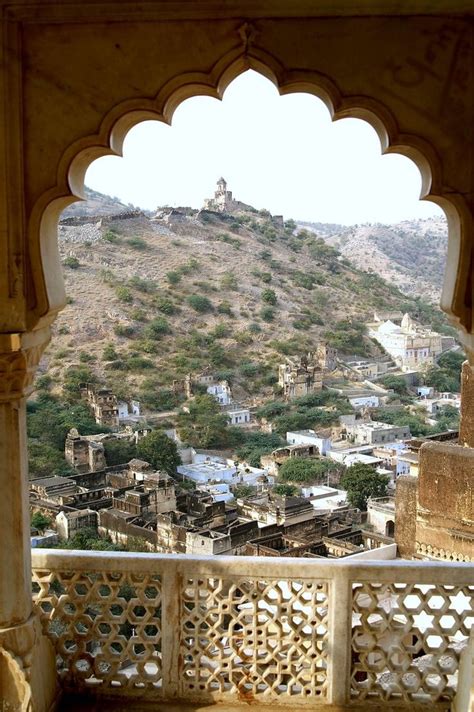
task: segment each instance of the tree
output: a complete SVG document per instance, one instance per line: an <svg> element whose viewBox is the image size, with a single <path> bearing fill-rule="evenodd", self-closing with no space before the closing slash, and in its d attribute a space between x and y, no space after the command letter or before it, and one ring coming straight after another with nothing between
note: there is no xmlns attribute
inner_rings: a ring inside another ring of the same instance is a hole
<svg viewBox="0 0 474 712"><path fill-rule="evenodd" d="M35 528L39 531L42 532L51 525L52 521L49 517L46 516L42 513L38 511L33 514L31 518L31 526Z"/></svg>
<svg viewBox="0 0 474 712"><path fill-rule="evenodd" d="M278 484L273 487L273 492L278 495L283 496L301 496L301 490L297 486L292 484L285 483L283 484Z"/></svg>
<svg viewBox="0 0 474 712"><path fill-rule="evenodd" d="M389 375L384 376L381 380L382 385L386 388L394 390L397 394L402 395L407 395L407 385L405 379L402 377L389 374Z"/></svg>
<svg viewBox="0 0 474 712"><path fill-rule="evenodd" d="M109 466L117 465L127 463L137 455L135 443L127 440L117 439L112 440L105 440L104 443L105 456L108 467Z"/></svg>
<svg viewBox="0 0 474 712"><path fill-rule="evenodd" d="M335 471L339 468L334 461L326 459L306 458L288 458L281 466L279 472L279 479L284 482L297 482L310 484L321 482L331 471Z"/></svg>
<svg viewBox="0 0 474 712"><path fill-rule="evenodd" d="M370 497L383 497L387 495L387 486L389 479L388 477L377 473L372 467L361 463L356 463L347 469L341 478L340 483L343 489L347 490L349 502L355 507L364 511L367 509L367 502Z"/></svg>
<svg viewBox="0 0 474 712"><path fill-rule="evenodd" d="M170 475L175 475L177 471L177 467L181 464L181 459L178 453L176 443L169 438L163 431L155 430L140 440L137 445L137 453L138 457L142 458L158 470L164 470Z"/></svg>
<svg viewBox="0 0 474 712"><path fill-rule="evenodd" d="M213 397L206 394L206 395L197 396L189 405L189 413L183 412L178 415L178 427L181 439L193 446L206 448L213 447L225 447L229 445L229 430L227 426L227 417L222 413L218 404Z"/></svg>

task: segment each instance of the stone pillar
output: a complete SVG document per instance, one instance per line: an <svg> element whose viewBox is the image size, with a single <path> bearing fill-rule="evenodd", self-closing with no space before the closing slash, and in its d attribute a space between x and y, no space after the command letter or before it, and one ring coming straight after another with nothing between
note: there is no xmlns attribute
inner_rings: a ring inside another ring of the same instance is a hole
<svg viewBox="0 0 474 712"><path fill-rule="evenodd" d="M459 444L463 446L474 447L474 367L467 361L465 361L462 368L461 387L461 416L460 421Z"/></svg>
<svg viewBox="0 0 474 712"><path fill-rule="evenodd" d="M42 636L39 620L33 611L31 585L30 522L29 514L26 421L26 398L32 385L37 365L49 338L49 328L26 334L0 334L0 520L2 528L0 552L0 701L6 709L44 712L50 708L56 695L56 675L54 654L48 640Z"/></svg>

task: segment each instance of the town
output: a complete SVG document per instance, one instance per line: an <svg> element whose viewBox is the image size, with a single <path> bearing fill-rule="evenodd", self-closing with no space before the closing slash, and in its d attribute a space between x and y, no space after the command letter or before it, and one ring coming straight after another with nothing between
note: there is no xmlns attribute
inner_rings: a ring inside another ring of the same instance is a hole
<svg viewBox="0 0 474 712"><path fill-rule="evenodd" d="M408 312L376 310L364 326L367 336L380 346L377 356L366 356L337 348L322 338L313 343L313 350L283 357L274 367L269 395L257 398L238 387L239 398L234 397L233 374L225 378L211 364L172 380L169 410L153 411L151 397L123 399L101 382L76 382L68 387L81 415L65 434L63 472L47 472L29 479L33 547L95 548L166 553L331 558L366 556L397 544L407 557L430 558L443 547L417 546L407 532L412 531L421 515L416 510L406 517L407 486L417 500L420 446L430 441L457 442L461 399L459 373L464 356L454 338L417 321ZM203 215L231 214L250 207L234 199L223 178L219 179L214 197L205 201ZM160 210L153 219L158 225L185 220L184 212ZM40 420L42 404L48 403L48 385L39 380L39 401L32 408ZM81 431L85 411L88 432ZM271 218L285 226L281 215ZM403 483L397 496L398 479Z"/></svg>

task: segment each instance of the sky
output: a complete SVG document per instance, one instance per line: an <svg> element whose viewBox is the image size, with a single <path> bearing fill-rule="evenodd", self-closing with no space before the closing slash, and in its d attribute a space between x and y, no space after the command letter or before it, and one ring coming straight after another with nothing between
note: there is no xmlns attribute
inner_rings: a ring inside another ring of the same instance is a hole
<svg viewBox="0 0 474 712"><path fill-rule="evenodd" d="M371 222L392 223L407 219L442 215L441 209L429 201L420 201L421 178L417 166L407 158L394 154L382 156L379 139L369 123L356 119L344 119L332 123L325 104L311 95L300 93L281 97L272 82L252 71L240 75L227 89L222 101L207 97L195 97L184 102L175 111L171 126L158 121L147 121L135 126L126 137L122 157L108 156L94 161L86 175L86 184L92 188L143 208L152 210L162 205L201 207L205 198L213 195L217 178L225 178L236 199L285 217L307 221L352 224Z"/></svg>

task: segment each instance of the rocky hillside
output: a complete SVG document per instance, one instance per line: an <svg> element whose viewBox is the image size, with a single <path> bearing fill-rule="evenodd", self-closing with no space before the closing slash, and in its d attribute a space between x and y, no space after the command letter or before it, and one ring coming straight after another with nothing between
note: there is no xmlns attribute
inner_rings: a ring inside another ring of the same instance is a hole
<svg viewBox="0 0 474 712"><path fill-rule="evenodd" d="M85 200L74 203L63 212L62 217L64 219L79 217L80 218L90 216L104 216L118 214L128 210L133 209L134 206L124 204L117 198L109 196L93 190L86 186L85 189Z"/></svg>
<svg viewBox="0 0 474 712"><path fill-rule="evenodd" d="M435 304L439 302L447 250L447 224L444 218L432 218L405 221L394 225L371 224L348 227L317 223L298 223L301 227L310 230L323 238L361 269L375 272L394 285L407 295L419 295Z"/></svg>
<svg viewBox="0 0 474 712"><path fill-rule="evenodd" d="M298 230L292 220L284 224L266 211L249 210L228 214L188 209L161 209L154 218L127 208L129 212L72 225L69 219L59 226L59 240L69 303L56 322L54 338L43 363L58 388L74 367L77 378L95 377L113 387L122 396L140 395L171 386L173 380L208 365L223 377L231 377L239 397L269 394L275 379L276 367L284 355L301 353L312 348L318 339L325 338L342 352L364 355L380 353L377 346L366 337L363 323L372 317L374 310L405 310L438 327L444 323L441 312L417 299L403 295L394 285L353 265L345 255L309 230ZM94 193L92 205L82 205L85 215L101 215L100 194ZM117 214L117 202L105 197L104 210L112 201ZM353 234L347 230L347 243L340 248L345 251Z"/></svg>

